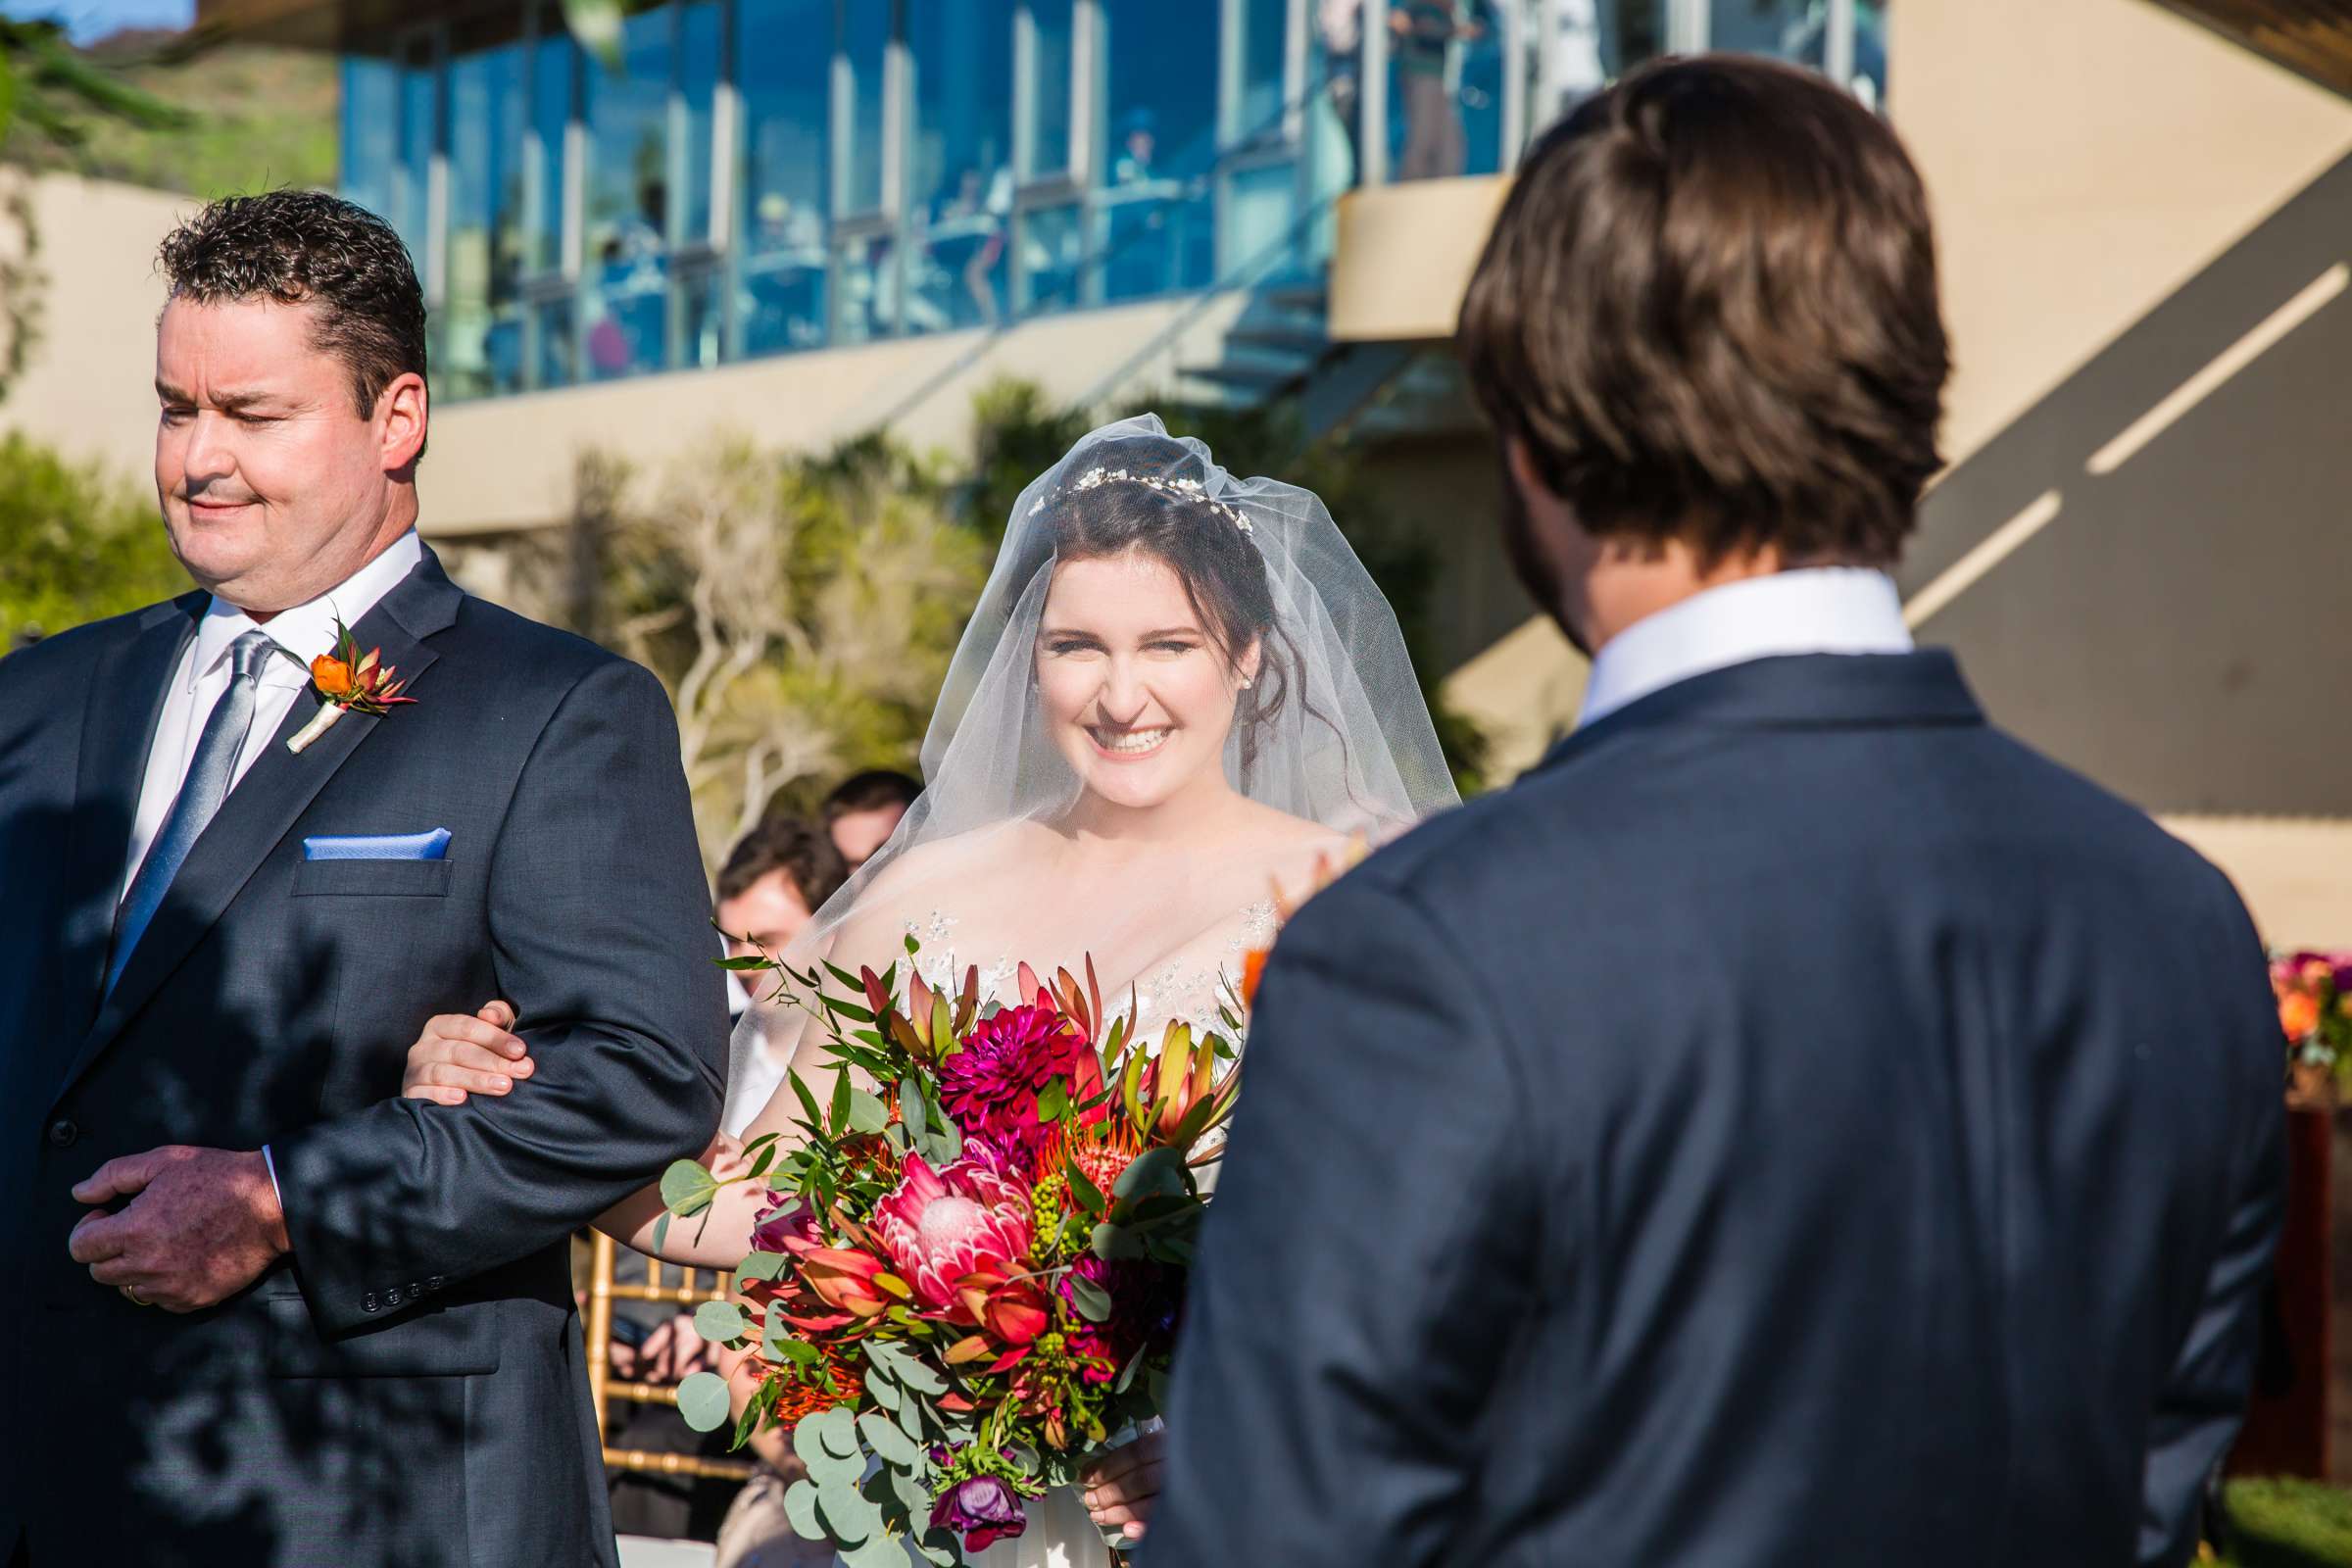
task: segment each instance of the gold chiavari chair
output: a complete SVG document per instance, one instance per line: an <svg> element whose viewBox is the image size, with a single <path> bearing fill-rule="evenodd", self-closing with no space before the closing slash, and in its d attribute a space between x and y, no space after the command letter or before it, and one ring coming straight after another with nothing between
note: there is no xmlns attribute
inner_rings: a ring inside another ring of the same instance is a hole
<svg viewBox="0 0 2352 1568"><path fill-rule="evenodd" d="M647 1404L677 1404L675 1387L612 1379L609 1369L613 1300L624 1299L668 1303L689 1311L700 1303L727 1298L733 1276L718 1273L710 1289L698 1289L698 1270L680 1269L680 1283L673 1287L662 1284L664 1265L648 1258L644 1285L614 1282L615 1243L600 1231L591 1237L591 1260L585 1335L591 1392L600 1433L604 1432L609 1402L614 1399ZM608 1469L742 1481L754 1474L754 1465L742 1460L619 1448L606 1445L603 1457Z"/></svg>

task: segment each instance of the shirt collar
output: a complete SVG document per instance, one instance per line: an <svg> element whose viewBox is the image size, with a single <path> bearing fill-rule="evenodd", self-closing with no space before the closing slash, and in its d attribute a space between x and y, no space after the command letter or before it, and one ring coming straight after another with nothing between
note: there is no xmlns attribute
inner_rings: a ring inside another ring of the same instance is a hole
<svg viewBox="0 0 2352 1568"><path fill-rule="evenodd" d="M1863 568L1829 567L1793 570L1741 580L1705 591L1636 622L1603 646L1593 661L1579 720L1580 728L1667 686L1709 671L1763 658L1812 654L1900 654L1913 650L1896 586L1885 572Z"/></svg>
<svg viewBox="0 0 2352 1568"><path fill-rule="evenodd" d="M282 611L258 628L267 632L291 659L272 660L262 676L265 684L298 686L307 683L310 661L333 650L336 620L352 627L411 572L422 559L422 545L413 527L336 587L304 604ZM215 596L199 625L194 659L189 665L190 688L223 657L237 638L257 625L243 611Z"/></svg>

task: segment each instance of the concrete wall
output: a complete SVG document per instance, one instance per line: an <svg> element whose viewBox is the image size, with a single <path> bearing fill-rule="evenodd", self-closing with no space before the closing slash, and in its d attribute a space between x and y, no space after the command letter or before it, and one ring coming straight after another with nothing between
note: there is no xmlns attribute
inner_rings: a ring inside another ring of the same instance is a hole
<svg viewBox="0 0 2352 1568"><path fill-rule="evenodd" d="M79 460L97 462L126 480L150 483L157 408L154 390L154 324L165 295L155 265L156 246L192 203L188 198L109 182L51 175L33 182L32 203L40 246L42 332L25 371L0 410L0 428L17 428Z"/></svg>
<svg viewBox="0 0 2352 1568"><path fill-rule="evenodd" d="M574 454L588 447L657 462L720 430L740 431L764 444L789 449L817 449L884 424L916 447L959 450L968 439L972 393L991 379L1008 375L1037 383L1054 399L1077 399L1127 364L1191 308L1179 300L1100 310L1023 322L996 335L975 331L901 340L443 408L432 418L432 446L419 480L429 525L447 534L513 531L561 521L566 514ZM1127 380L1133 390L1174 383L1179 365L1203 363L1245 301L1237 294L1200 313Z"/></svg>

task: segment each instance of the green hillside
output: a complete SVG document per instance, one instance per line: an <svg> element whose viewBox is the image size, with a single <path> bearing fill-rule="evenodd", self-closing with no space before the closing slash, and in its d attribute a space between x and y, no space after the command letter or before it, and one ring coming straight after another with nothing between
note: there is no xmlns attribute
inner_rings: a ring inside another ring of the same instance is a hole
<svg viewBox="0 0 2352 1568"><path fill-rule="evenodd" d="M332 55L235 42L210 46L182 60L170 58L176 38L165 32L120 33L85 50L85 58L110 69L130 84L190 113L193 122L183 129L158 132L94 118L84 122L85 139L78 147L60 149L33 145L20 130L0 145L0 159L195 195L201 198L283 186L331 186L336 176L339 82Z"/></svg>

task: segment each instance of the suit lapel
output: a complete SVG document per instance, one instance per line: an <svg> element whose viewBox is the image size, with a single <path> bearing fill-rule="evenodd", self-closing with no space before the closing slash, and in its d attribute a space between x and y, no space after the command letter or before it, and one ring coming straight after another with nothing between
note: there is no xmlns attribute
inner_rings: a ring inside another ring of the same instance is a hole
<svg viewBox="0 0 2352 1568"><path fill-rule="evenodd" d="M175 668L202 616L208 597L199 592L147 612L136 633L102 658L93 675L78 750L78 765L62 912L65 928L61 983L69 1002L69 1018L78 1027L94 1015L148 758Z"/></svg>
<svg viewBox="0 0 2352 1568"><path fill-rule="evenodd" d="M182 962L323 788L380 725L400 723L400 709L383 717L349 711L299 755L288 750L287 742L314 717L319 705L313 692L300 694L270 743L231 791L193 847L77 1052L61 1087L70 1086ZM461 597L429 551L415 571L352 628L360 649L380 648L383 663L397 667L401 679L416 683L438 657L420 640L452 623Z"/></svg>

